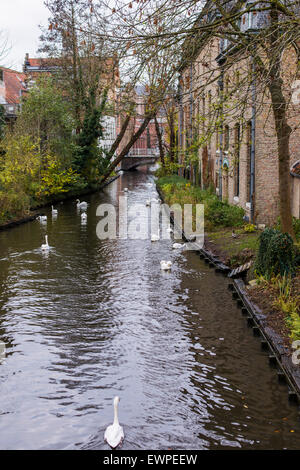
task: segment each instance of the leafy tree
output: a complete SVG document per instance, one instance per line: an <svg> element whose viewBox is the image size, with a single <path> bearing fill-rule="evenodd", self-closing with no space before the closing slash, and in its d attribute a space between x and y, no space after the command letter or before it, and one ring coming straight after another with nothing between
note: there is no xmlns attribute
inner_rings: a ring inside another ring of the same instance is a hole
<svg viewBox="0 0 300 470"><path fill-rule="evenodd" d="M27 135L31 137L33 141L38 142L40 154L45 155L50 153L56 155L60 160L63 166L68 167L71 163L74 150L74 140L72 137L72 131L74 127L74 122L70 110L70 105L63 95L62 91L56 87L53 80L49 77L44 77L37 81L36 85L29 92L24 100L21 112L17 120L15 128L15 133L20 136Z"/></svg>
<svg viewBox="0 0 300 470"><path fill-rule="evenodd" d="M1 143L1 147L4 151L0 159L0 179L1 189L6 193L14 193L17 197L19 201L24 201L21 205L23 210L29 209L30 203L30 196L33 196L36 187L35 184L39 178L41 163L38 145L32 141L31 136L17 136L9 132Z"/></svg>
<svg viewBox="0 0 300 470"><path fill-rule="evenodd" d="M5 122L5 109L3 105L0 105L0 138L1 140L4 136Z"/></svg>
<svg viewBox="0 0 300 470"><path fill-rule="evenodd" d="M103 136L103 131L101 121L107 98L107 90L105 90L103 96L101 104L97 107L96 102L95 90L93 87L90 91L89 101L87 99L85 114L82 129L77 139L77 153L75 159L75 165L78 169L80 173L84 175L89 183L95 182L99 174L99 160L101 162L102 152L98 144L99 138Z"/></svg>

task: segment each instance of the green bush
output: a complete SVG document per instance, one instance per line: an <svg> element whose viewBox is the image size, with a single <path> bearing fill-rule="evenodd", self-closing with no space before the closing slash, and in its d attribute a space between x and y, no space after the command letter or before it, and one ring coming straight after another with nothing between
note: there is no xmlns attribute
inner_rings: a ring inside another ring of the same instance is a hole
<svg viewBox="0 0 300 470"><path fill-rule="evenodd" d="M156 176L161 177L167 176L171 176L175 174L178 170L179 168L183 166L175 162L172 162L168 156L165 156L165 159L164 166L162 166L161 162L159 168L156 172Z"/></svg>
<svg viewBox="0 0 300 470"><path fill-rule="evenodd" d="M245 233L252 233L256 231L256 228L254 224L248 223L249 224L245 224L243 228Z"/></svg>
<svg viewBox="0 0 300 470"><path fill-rule="evenodd" d="M291 341L300 340L300 316L298 312L297 310L296 312L296 306L295 304L294 310L287 319L287 324L291 331ZM296 305L296 300L295 303Z"/></svg>
<svg viewBox="0 0 300 470"><path fill-rule="evenodd" d="M217 226L228 227L237 227L242 225L243 223L244 210L237 206L232 206L227 203L222 201L215 196L211 197L204 200L205 210L205 218L212 223Z"/></svg>
<svg viewBox="0 0 300 470"><path fill-rule="evenodd" d="M244 210L237 206L233 206L220 200L213 191L212 188L204 190L181 177L177 175L170 176L164 176L158 179L157 184L162 190L168 204L172 204L176 203L183 204L189 204L204 203L205 223L210 225L210 227L216 226L223 227L239 227L243 225Z"/></svg>
<svg viewBox="0 0 300 470"><path fill-rule="evenodd" d="M276 229L268 228L261 234L258 253L255 266L257 274L270 278L270 277L278 274L283 275L293 273L295 268L295 252L292 239L290 235L286 233L283 233Z"/></svg>
<svg viewBox="0 0 300 470"><path fill-rule="evenodd" d="M17 216L23 216L27 214L29 210L30 203L29 198L24 192L16 193L12 191L0 191L0 223L3 223Z"/></svg>

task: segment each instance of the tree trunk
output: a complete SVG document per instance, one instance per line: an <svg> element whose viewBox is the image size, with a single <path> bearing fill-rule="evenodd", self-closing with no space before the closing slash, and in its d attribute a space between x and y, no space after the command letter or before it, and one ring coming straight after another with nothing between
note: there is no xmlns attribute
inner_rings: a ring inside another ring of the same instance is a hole
<svg viewBox="0 0 300 470"><path fill-rule="evenodd" d="M287 122L286 113L286 104L281 85L271 84L269 87L272 99L272 106L275 122L277 142L278 152L278 171L279 189L280 211L281 227L282 231L290 234L294 240L296 240L293 226L291 200L290 158L289 149L289 145L291 129Z"/></svg>
<svg viewBox="0 0 300 470"><path fill-rule="evenodd" d="M114 154L122 140L130 121L131 117L129 114L128 114L122 125L120 132L112 145L108 154L108 158L112 158Z"/></svg>
<svg viewBox="0 0 300 470"><path fill-rule="evenodd" d="M174 120L174 116L173 107L170 113L169 126L170 124L170 161L173 162L174 162L175 158L175 148L176 144L175 139Z"/></svg>
<svg viewBox="0 0 300 470"><path fill-rule="evenodd" d="M293 227L291 204L290 166L289 144L290 140L291 129L287 121L287 104L283 92L283 81L281 77L281 61L282 49L279 45L279 40L278 23L279 15L275 5L270 12L271 25L273 26L270 37L270 61L271 65L270 70L268 87L270 92L276 132L278 152L278 169L279 191L280 208L281 230L290 234L295 242L296 239Z"/></svg>
<svg viewBox="0 0 300 470"><path fill-rule="evenodd" d="M158 124L157 117L154 118L155 124L155 128L158 140L159 149L160 155L160 159L163 167L165 167L164 151L162 139L161 131Z"/></svg>
<svg viewBox="0 0 300 470"><path fill-rule="evenodd" d="M202 150L202 179L203 187L205 190L208 186L209 182L209 177L208 158L208 150L207 145L205 145Z"/></svg>
<svg viewBox="0 0 300 470"><path fill-rule="evenodd" d="M138 139L142 134L147 127L151 119L153 119L153 115L148 115L144 120L140 127L132 137L120 153L110 165L107 170L101 178L101 183L102 183L109 177L111 173L121 161L128 153L131 148Z"/></svg>

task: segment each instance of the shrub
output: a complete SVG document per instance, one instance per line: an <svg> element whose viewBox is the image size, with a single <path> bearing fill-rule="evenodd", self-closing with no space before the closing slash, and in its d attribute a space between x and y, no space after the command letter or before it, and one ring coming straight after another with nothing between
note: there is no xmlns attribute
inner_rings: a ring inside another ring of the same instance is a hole
<svg viewBox="0 0 300 470"><path fill-rule="evenodd" d="M166 198L166 202L169 204L177 203L182 204L189 204L203 203L204 205L206 227L220 226L221 227L237 227L242 226L243 222L244 210L237 206L230 205L226 202L221 201L214 193L211 188L204 190L197 186L192 185L189 181L177 175L159 177L157 184L162 190Z"/></svg>
<svg viewBox="0 0 300 470"><path fill-rule="evenodd" d="M206 199L206 205L204 199L205 209L205 218L209 221L218 226L229 227L237 227L242 225L243 223L244 210L241 208L236 206L232 206L227 203L219 200L216 196Z"/></svg>
<svg viewBox="0 0 300 470"><path fill-rule="evenodd" d="M184 165L181 165L175 162L171 162L171 161L166 155L164 165L163 167L161 163L160 164L159 168L156 172L156 176L157 176L160 178L165 176L169 176L173 175L177 173L179 168L180 168Z"/></svg>
<svg viewBox="0 0 300 470"><path fill-rule="evenodd" d="M46 167L42 172L41 177L41 182L35 195L39 198L55 195L66 192L70 191L72 189L76 188L80 189L81 187L80 183L82 183L79 175L75 171L70 168L66 170L62 168L59 163L55 158L51 156L47 156L48 163Z"/></svg>
<svg viewBox="0 0 300 470"><path fill-rule="evenodd" d="M292 341L299 340L300 340L300 316L298 312L297 310L296 312L297 305L297 301L294 301L294 309L293 311L287 319L287 324L291 331L291 337Z"/></svg>
<svg viewBox="0 0 300 470"><path fill-rule="evenodd" d="M278 274L283 275L293 272L295 267L295 252L292 239L289 234L280 232L279 230L268 228L261 234L258 253L255 266L257 274L265 276L269 278L274 275Z"/></svg>
<svg viewBox="0 0 300 470"><path fill-rule="evenodd" d="M299 304L299 297L292 297L292 285L290 276L286 277L285 275L282 277L277 276L275 279L272 279L272 282L279 290L278 296L274 302L275 307L280 308L285 315L285 322L287 326L290 330L290 336L292 341L299 340L300 338L300 327Z"/></svg>
<svg viewBox="0 0 300 470"><path fill-rule="evenodd" d="M254 224L249 223L245 225L244 224L243 230L244 228L244 232L248 233L252 233L256 231L256 228Z"/></svg>
<svg viewBox="0 0 300 470"><path fill-rule="evenodd" d="M10 191L9 192L5 191L0 191L0 223L6 222L8 220L16 216L22 216L28 213L30 204L29 197L25 193L21 192L22 193L17 193Z"/></svg>

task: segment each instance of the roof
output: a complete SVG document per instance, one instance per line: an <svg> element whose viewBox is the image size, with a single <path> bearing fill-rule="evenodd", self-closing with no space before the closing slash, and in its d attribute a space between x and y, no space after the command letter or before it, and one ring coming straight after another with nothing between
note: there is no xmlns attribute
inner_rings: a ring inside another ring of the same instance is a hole
<svg viewBox="0 0 300 470"><path fill-rule="evenodd" d="M6 68L0 67L3 72L3 78L4 86L0 92L2 96L7 104L20 104L22 94L26 92L27 90L25 82L25 74Z"/></svg>
<svg viewBox="0 0 300 470"><path fill-rule="evenodd" d="M31 58L27 57L25 61L25 65L31 67L42 67L55 66L59 65L60 61L59 59L51 58Z"/></svg>

